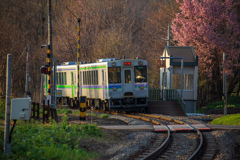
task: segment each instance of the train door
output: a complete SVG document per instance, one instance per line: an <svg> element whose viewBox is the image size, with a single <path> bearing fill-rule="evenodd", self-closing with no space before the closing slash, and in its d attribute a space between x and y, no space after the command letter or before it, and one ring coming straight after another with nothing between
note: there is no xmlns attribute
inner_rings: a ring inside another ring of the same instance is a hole
<svg viewBox="0 0 240 160"><path fill-rule="evenodd" d="M74 74L75 73L71 72L71 85L72 95L73 99L75 96L74 83Z"/></svg>
<svg viewBox="0 0 240 160"><path fill-rule="evenodd" d="M123 95L126 96L132 96L134 92L134 82L133 84L134 80L133 71L131 68L127 68L123 69L123 82L122 80L123 84Z"/></svg>

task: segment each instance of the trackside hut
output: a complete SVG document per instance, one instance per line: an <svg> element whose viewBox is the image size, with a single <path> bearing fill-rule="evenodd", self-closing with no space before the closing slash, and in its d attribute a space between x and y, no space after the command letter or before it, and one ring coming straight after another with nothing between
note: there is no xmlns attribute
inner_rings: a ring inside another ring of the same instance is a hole
<svg viewBox="0 0 240 160"><path fill-rule="evenodd" d="M182 57L184 58L183 65L183 87L182 98L186 104L185 109L185 113L191 113L196 112L197 91L198 73L198 57L195 52L193 47L192 46L188 47L180 46L166 46L161 56L162 57L172 57L171 59L169 58L165 59L166 61L166 67L160 68L160 88L163 92L164 87L166 89L176 89L178 92L180 96L181 94L181 59L174 59L174 57Z"/></svg>

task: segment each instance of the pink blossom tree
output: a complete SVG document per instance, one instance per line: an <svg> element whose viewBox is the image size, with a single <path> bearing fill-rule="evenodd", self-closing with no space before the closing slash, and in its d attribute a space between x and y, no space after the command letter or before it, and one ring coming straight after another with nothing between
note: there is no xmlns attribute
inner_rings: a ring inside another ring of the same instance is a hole
<svg viewBox="0 0 240 160"><path fill-rule="evenodd" d="M225 66L227 70L229 86L228 87L228 94L232 93L237 84L240 80L240 48L240 24L236 18L239 18L236 11L233 7L233 0L225 0L221 1L217 0L184 0L181 2L177 1L180 5L180 13L176 13L176 17L173 21L172 26L172 31L174 36L174 40L177 41L179 46L193 46L199 58L199 68L201 76L205 76L208 84L210 84L211 90L213 95L217 95L216 99L222 97L222 55L224 51L227 56L227 60L225 60Z"/></svg>

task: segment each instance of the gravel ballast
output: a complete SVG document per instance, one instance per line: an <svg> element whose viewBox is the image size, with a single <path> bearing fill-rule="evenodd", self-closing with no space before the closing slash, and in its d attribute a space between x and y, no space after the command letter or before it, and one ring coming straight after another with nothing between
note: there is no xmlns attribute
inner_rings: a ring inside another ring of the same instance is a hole
<svg viewBox="0 0 240 160"><path fill-rule="evenodd" d="M214 159L219 160L223 160L221 159L228 160L236 160L240 159L240 132L239 130L235 131L227 130L213 130L215 131L211 131L211 133L214 137L217 146L216 153ZM119 150L115 156L111 158L112 160L123 159L128 160L126 159L131 159L130 157L141 151L144 148L151 145L151 141L155 138L156 138L156 133L148 132L134 132L136 133L132 133L127 136L127 143L123 142L123 145L119 145L125 147L120 147L115 151ZM110 117L113 118L121 120L125 122L130 125L143 125L150 124L145 122L131 118L119 116L118 115L114 115ZM180 120L182 120L188 123L196 124L197 123L203 123L202 121L198 121L191 118L185 117L172 117L168 116L168 117L173 118ZM184 153L189 149L188 143L183 143L182 150L181 152ZM181 159L186 159L186 157L178 157Z"/></svg>

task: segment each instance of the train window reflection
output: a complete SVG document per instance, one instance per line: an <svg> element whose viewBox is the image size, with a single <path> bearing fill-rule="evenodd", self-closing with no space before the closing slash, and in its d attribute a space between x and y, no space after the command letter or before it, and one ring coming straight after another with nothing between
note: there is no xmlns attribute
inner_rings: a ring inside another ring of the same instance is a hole
<svg viewBox="0 0 240 160"><path fill-rule="evenodd" d="M135 82L147 82L147 71L146 66L137 66L133 67L135 68Z"/></svg>
<svg viewBox="0 0 240 160"><path fill-rule="evenodd" d="M119 67L109 67L108 70L108 80L109 84L120 83L121 83L121 68Z"/></svg>

